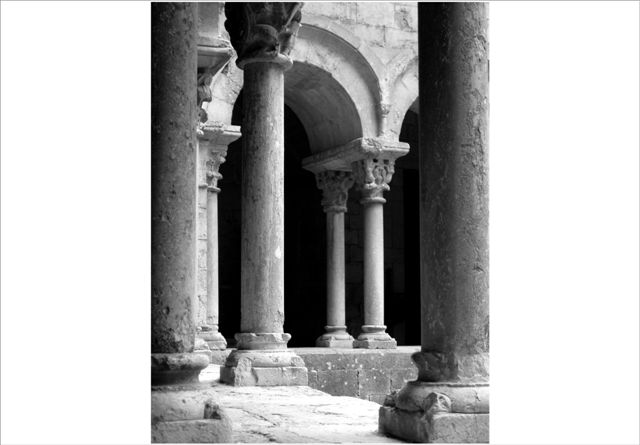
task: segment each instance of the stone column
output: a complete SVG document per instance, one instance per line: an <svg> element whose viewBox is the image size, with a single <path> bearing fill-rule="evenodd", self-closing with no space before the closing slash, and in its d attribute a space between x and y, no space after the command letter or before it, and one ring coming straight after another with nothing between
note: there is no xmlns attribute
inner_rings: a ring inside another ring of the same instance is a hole
<svg viewBox="0 0 640 445"><path fill-rule="evenodd" d="M384 323L384 243L383 220L383 205L386 201L383 197L383 192L389 190L389 183L394 172L394 159L367 156L363 159L353 163L353 167L356 183L362 194L361 202L364 207L364 324L361 333L353 346L358 348L385 349L398 347L396 341L387 333Z"/></svg>
<svg viewBox="0 0 640 445"><path fill-rule="evenodd" d="M195 85L197 68L195 6L191 4L159 4L153 6L152 88L152 383L165 383L197 380L198 372L207 365L201 355L193 354L195 333L194 300L196 287L195 264L196 226L196 93Z"/></svg>
<svg viewBox="0 0 640 445"><path fill-rule="evenodd" d="M352 348L354 339L346 331L345 308L345 250L344 227L344 214L347 210L348 191L354 181L352 173L343 171L324 171L316 174L317 187L323 191L323 198L322 203L327 222L327 321L326 332L316 340L316 346L321 347L344 348Z"/></svg>
<svg viewBox="0 0 640 445"><path fill-rule="evenodd" d="M238 54L237 65L244 70L243 101L244 105L242 158L243 166L242 193L241 260L241 332L236 335L238 349L231 354L221 372L221 381L237 385L307 385L307 371L301 358L287 350L287 343L291 336L283 332L284 314L284 71L293 65L289 56L301 17L299 3L225 3L226 24L231 41Z"/></svg>
<svg viewBox="0 0 640 445"><path fill-rule="evenodd" d="M422 350L413 357L418 369L418 380L409 383L380 410L380 430L407 440L422 442L489 442L489 406L488 171L488 5L483 3L420 3L419 9L420 105L420 176L421 288Z"/></svg>
<svg viewBox="0 0 640 445"><path fill-rule="evenodd" d="M218 195L221 191L218 187L218 181L223 178L219 171L221 165L225 162L228 145L241 136L237 127L222 124L208 123L202 129L202 135L199 139L203 177L201 188L206 189L206 226L207 246L206 267L207 265L206 282L207 297L206 306L206 320L198 336L205 341L211 350L222 350L227 348L226 340L218 330L219 312L218 233Z"/></svg>
<svg viewBox="0 0 640 445"><path fill-rule="evenodd" d="M231 438L231 425L229 419L218 407L215 394L196 390L199 371L208 365L208 357L193 353L196 328L194 310L196 286L195 248L196 244L196 136L197 114L196 109L197 29L196 3L156 3L151 5L152 17L152 226L152 290L151 374L152 442L228 442Z"/></svg>

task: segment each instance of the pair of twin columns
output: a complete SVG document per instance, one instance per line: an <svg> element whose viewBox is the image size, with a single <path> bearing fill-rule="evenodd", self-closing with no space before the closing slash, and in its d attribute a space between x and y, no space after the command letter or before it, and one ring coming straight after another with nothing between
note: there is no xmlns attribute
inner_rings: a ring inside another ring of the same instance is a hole
<svg viewBox="0 0 640 445"><path fill-rule="evenodd" d="M315 173L318 188L323 192L322 206L327 216L327 321L326 332L317 339L316 345L320 347L347 348L396 348L396 341L387 334L384 322L384 284L383 193L388 190L394 171L394 160L408 151L405 143L382 143L378 140L362 138L324 154L309 157L304 162L305 168ZM220 191L216 183L222 177L218 169L225 160L227 145L241 136L236 126L205 126L199 139L201 167L205 181L201 182L201 187L207 190L206 206L207 210L207 288L206 323L201 328L200 337L207 342L210 349L226 349L226 342L218 329L218 288L217 195ZM365 322L360 336L355 340L346 332L345 317L345 277L344 214L347 210L348 191L356 183L361 192L364 209L364 268ZM339 169L330 171L329 166Z"/></svg>

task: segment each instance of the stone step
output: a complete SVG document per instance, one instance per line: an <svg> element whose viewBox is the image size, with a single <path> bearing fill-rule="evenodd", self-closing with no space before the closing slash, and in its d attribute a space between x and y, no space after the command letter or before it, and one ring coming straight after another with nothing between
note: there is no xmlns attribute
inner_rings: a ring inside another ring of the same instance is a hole
<svg viewBox="0 0 640 445"><path fill-rule="evenodd" d="M202 372L200 378L202 382L210 382L218 397L219 404L231 419L233 426L233 441L245 443L275 442L282 443L402 443L402 441L378 433L378 416L380 405L373 402L351 397L337 397L305 386L251 387L233 387L219 383L219 366L211 365Z"/></svg>

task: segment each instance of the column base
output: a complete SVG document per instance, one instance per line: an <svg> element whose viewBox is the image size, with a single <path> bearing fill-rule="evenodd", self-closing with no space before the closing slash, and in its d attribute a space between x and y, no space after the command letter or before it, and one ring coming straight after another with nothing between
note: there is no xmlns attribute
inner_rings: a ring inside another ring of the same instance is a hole
<svg viewBox="0 0 640 445"><path fill-rule="evenodd" d="M152 385L167 385L186 384L198 382L198 377L201 370L208 366L210 361L210 357L199 353L157 353L151 355L151 377Z"/></svg>
<svg viewBox="0 0 640 445"><path fill-rule="evenodd" d="M379 431L408 441L432 443L489 443L489 383L433 382L425 382L417 380L407 383L398 393L388 397L379 413Z"/></svg>
<svg viewBox="0 0 640 445"><path fill-rule="evenodd" d="M221 370L220 381L235 386L308 386L308 372L303 360L292 351L286 350L235 350L230 354Z"/></svg>
<svg viewBox="0 0 640 445"><path fill-rule="evenodd" d="M208 345L210 350L223 350L227 348L227 344L226 340L222 334L216 329L206 329L209 327L203 326L202 330L199 334L199 337L203 339Z"/></svg>
<svg viewBox="0 0 640 445"><path fill-rule="evenodd" d="M363 333L358 336L357 340L354 341L354 348L375 349L397 349L397 341L394 339L385 332L386 326L363 325L362 327Z"/></svg>
<svg viewBox="0 0 640 445"><path fill-rule="evenodd" d="M232 442L232 422L223 409L218 406L216 391L205 385L192 384L190 385L152 386L151 399L151 443L227 443Z"/></svg>
<svg viewBox="0 0 640 445"><path fill-rule="evenodd" d="M489 443L489 414L438 413L432 416L427 416L419 412L407 412L394 407L382 406L379 412L379 432L386 434L411 442L424 443Z"/></svg>
<svg viewBox="0 0 640 445"><path fill-rule="evenodd" d="M316 341L316 347L342 348L353 348L354 338L346 332L346 326L326 326L325 329L327 332L319 337Z"/></svg>

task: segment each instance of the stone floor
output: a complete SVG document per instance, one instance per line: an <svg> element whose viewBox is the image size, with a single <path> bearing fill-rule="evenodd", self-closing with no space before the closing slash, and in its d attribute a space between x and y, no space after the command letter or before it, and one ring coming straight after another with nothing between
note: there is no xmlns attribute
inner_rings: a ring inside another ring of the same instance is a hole
<svg viewBox="0 0 640 445"><path fill-rule="evenodd" d="M219 366L211 365L200 374L201 382L211 382L220 398L220 404L225 410L233 422L233 442L252 443L277 442L282 443L310 443L314 442L331 443L401 443L402 441L385 436L377 432L379 404L351 397L336 397L308 387L233 387L219 383Z"/></svg>

